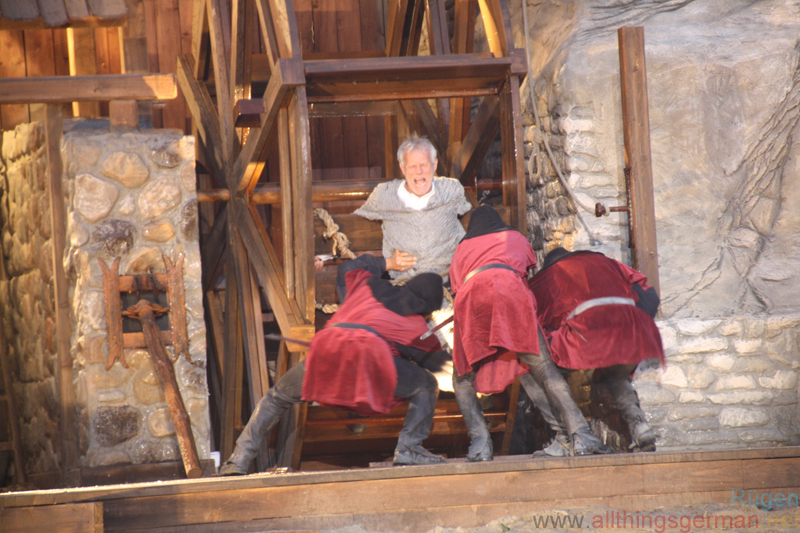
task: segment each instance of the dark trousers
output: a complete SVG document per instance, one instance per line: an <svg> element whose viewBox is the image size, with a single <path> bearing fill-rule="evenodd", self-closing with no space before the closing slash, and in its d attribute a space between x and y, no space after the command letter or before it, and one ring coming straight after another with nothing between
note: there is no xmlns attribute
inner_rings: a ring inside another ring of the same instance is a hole
<svg viewBox="0 0 800 533"><path fill-rule="evenodd" d="M266 439L285 411L293 404L301 403L302 387L305 370L305 360L293 367L261 398L239 438L230 460L246 469L257 452L262 441ZM430 372L409 361L398 357L393 357L398 377L394 397L408 399L409 407L398 440L398 449L420 445L429 434L431 428L438 391L437 381Z"/></svg>

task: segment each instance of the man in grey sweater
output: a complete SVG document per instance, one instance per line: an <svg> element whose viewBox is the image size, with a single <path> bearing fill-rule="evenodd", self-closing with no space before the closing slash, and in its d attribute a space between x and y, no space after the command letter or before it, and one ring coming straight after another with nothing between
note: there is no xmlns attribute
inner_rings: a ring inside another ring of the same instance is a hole
<svg viewBox="0 0 800 533"><path fill-rule="evenodd" d="M468 212L472 207L465 197L463 186L457 179L434 176L438 161L436 149L428 139L412 135L401 144L397 153L398 160L404 179L398 179L382 183L375 188L366 201L354 214L382 222L383 242L383 258L367 256L342 264L338 270L337 291L341 302L344 298L344 277L346 272L358 268L367 269L380 276L386 270L393 279L413 276L426 271L444 275L449 267L455 248L466 232L458 218Z"/></svg>

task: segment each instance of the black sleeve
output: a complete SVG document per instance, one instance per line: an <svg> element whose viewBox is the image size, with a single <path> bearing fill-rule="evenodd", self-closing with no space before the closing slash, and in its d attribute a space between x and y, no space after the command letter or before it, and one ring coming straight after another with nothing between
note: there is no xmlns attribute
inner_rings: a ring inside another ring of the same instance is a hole
<svg viewBox="0 0 800 533"><path fill-rule="evenodd" d="M655 319L660 303L660 298L654 287L651 287L645 291L639 283L634 283L632 287L635 292L637 293L639 300L636 306L645 311L649 315Z"/></svg>
<svg viewBox="0 0 800 533"><path fill-rule="evenodd" d="M427 352L423 350L409 346L404 345L397 343L393 343L403 357L418 364L420 366L432 372L436 372L442 370L447 361L451 360L450 356L446 351L442 350L431 352Z"/></svg>
<svg viewBox="0 0 800 533"><path fill-rule="evenodd" d="M337 275L336 288L340 304L344 301L346 294L346 288L345 277L348 272L358 269L363 269L368 271L373 275L380 277L386 270L386 262L385 258L376 256L369 254L364 254L356 258L344 262L337 268Z"/></svg>

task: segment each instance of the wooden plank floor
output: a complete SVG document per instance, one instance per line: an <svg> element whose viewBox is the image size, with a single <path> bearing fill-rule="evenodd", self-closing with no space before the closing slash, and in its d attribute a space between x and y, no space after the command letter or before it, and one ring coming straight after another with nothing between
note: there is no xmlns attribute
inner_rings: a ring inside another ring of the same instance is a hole
<svg viewBox="0 0 800 533"><path fill-rule="evenodd" d="M199 530L215 532L312 531L358 525L368 531L427 531L435 527L477 527L500 517L556 509L576 509L600 506L634 512L707 503L731 504L732 490L784 493L800 493L800 446L709 452L662 452L532 460L527 456L498 457L490 463L471 464L457 459L443 465L255 475L232 478L206 478L166 482L0 494L0 516L14 508L26 507L43 511L42 507L94 502L102 503L104 531L182 532Z"/></svg>

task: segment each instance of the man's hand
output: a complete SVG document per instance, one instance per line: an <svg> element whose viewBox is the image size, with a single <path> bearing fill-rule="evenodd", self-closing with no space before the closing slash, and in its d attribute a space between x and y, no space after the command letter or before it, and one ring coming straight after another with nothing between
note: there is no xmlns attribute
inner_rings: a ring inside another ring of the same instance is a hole
<svg viewBox="0 0 800 533"><path fill-rule="evenodd" d="M396 249L392 256L386 260L386 270L394 270L402 272L407 270L415 266L417 261L417 258L408 253L397 250Z"/></svg>

